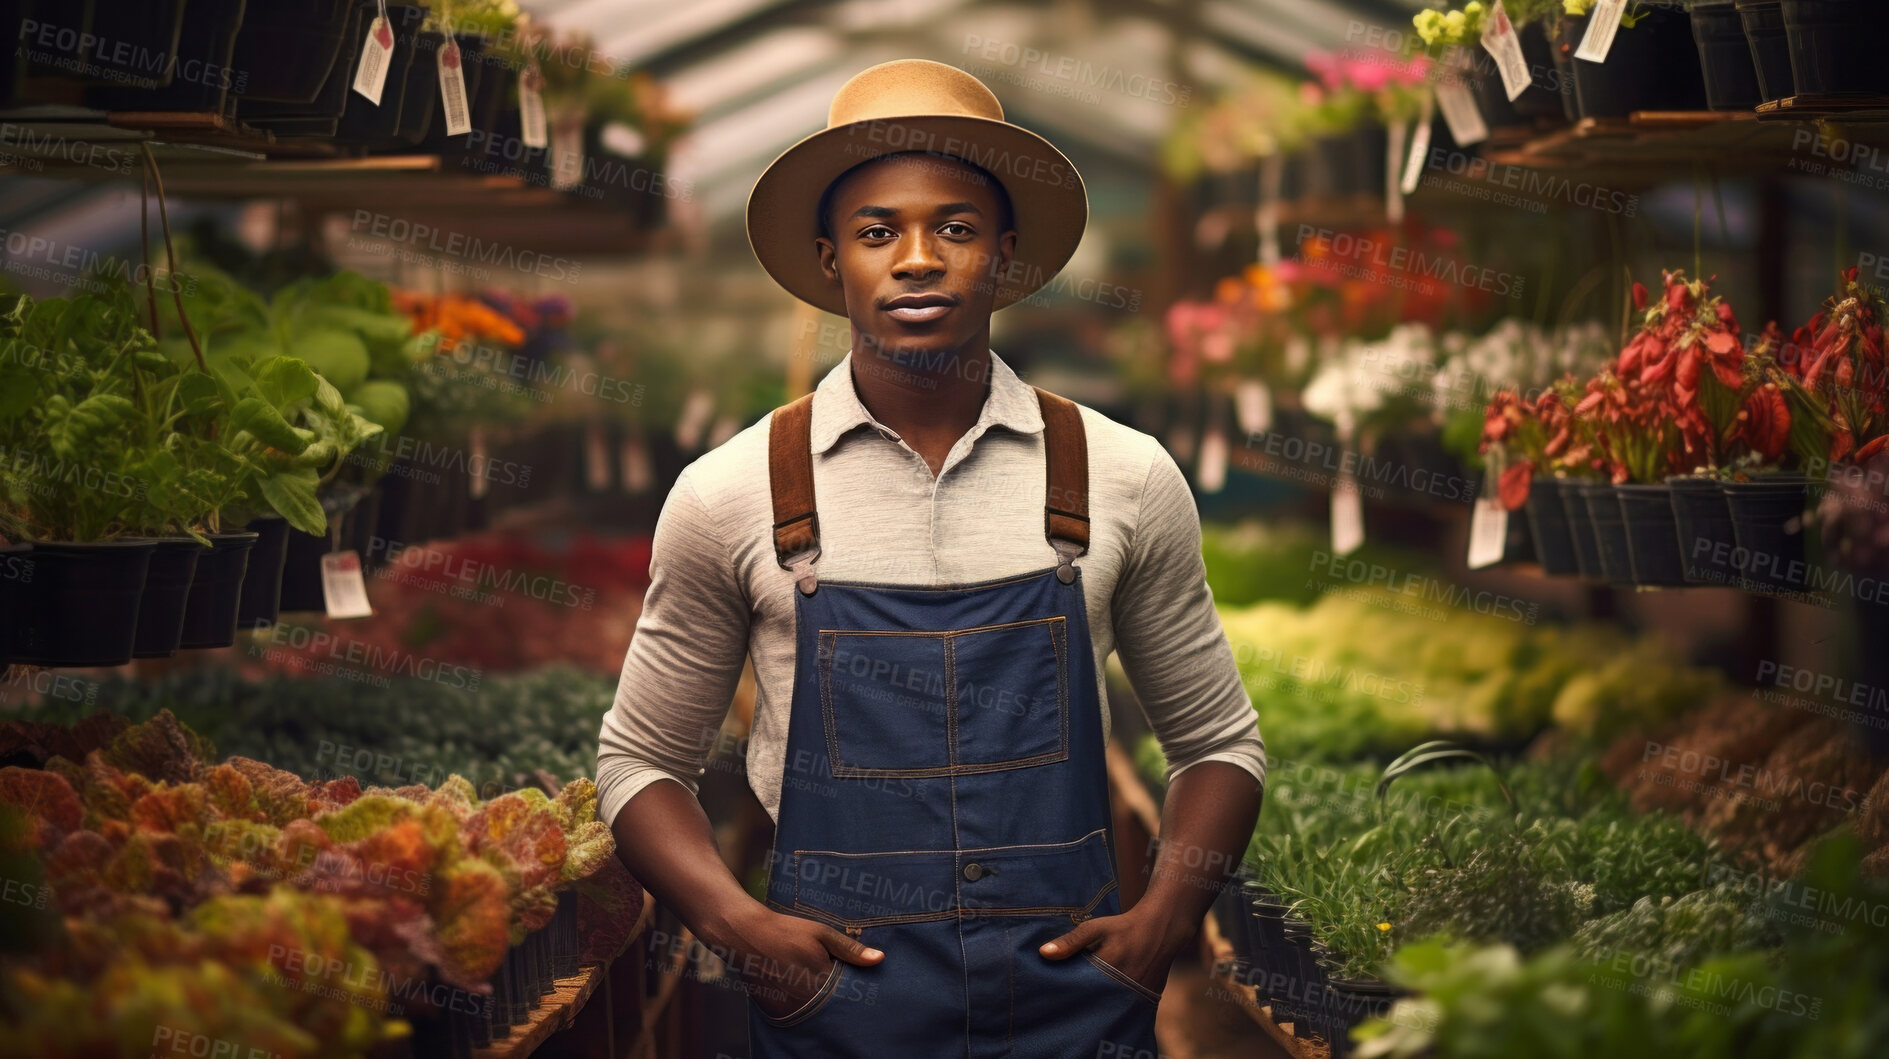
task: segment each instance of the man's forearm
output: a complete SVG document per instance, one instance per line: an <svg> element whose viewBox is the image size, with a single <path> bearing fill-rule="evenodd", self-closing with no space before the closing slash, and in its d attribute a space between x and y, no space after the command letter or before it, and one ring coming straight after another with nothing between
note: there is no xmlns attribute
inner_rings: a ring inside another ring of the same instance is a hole
<svg viewBox="0 0 1889 1059"><path fill-rule="evenodd" d="M743 915L764 911L764 907L745 891L722 860L711 825L696 798L682 784L658 780L637 793L619 813L612 825L619 859L644 887L712 949L739 948L738 921Z"/></svg>
<svg viewBox="0 0 1889 1059"><path fill-rule="evenodd" d="M1174 945L1191 937L1248 846L1262 802L1262 791L1248 770L1224 761L1207 761L1176 775L1167 793L1162 816L1162 833L1148 888L1133 910L1143 915Z"/></svg>

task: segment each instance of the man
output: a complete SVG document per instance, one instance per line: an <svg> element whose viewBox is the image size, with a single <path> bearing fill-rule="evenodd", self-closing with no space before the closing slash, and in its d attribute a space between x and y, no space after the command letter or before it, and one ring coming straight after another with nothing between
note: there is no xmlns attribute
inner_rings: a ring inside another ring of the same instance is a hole
<svg viewBox="0 0 1889 1059"><path fill-rule="evenodd" d="M1260 805L1265 751L1204 577L1197 512L1181 472L1154 439L1025 383L989 349L989 314L1043 286L1069 258L1087 221L1086 193L1070 161L1044 140L1007 122L989 89L954 67L909 59L864 70L837 93L826 128L786 151L757 182L747 212L751 243L768 272L793 295L851 320L852 350L816 387L691 464L671 491L654 536L652 581L598 752L601 804L626 866L751 988L750 1039L755 1057L1155 1056L1154 1012L1170 966L1246 845ZM1105 769L1104 659L1117 651L1171 763L1161 848L1144 898L1120 911ZM751 898L724 867L694 790L747 656L758 679L749 781L778 824L765 903Z"/></svg>

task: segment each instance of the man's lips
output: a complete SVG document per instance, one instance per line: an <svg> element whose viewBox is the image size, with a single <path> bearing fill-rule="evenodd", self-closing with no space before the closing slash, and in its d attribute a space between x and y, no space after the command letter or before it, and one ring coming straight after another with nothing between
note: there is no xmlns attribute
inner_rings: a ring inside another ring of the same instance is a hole
<svg viewBox="0 0 1889 1059"><path fill-rule="evenodd" d="M898 296L887 301L884 306L887 314L900 321L913 323L926 322L938 319L950 311L956 305L956 300L944 294L917 294Z"/></svg>

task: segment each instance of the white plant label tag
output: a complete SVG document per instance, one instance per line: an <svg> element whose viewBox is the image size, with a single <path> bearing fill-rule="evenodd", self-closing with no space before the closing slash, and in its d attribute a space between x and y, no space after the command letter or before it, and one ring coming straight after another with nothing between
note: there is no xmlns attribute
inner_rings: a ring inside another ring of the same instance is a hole
<svg viewBox="0 0 1889 1059"><path fill-rule="evenodd" d="M1202 440L1196 474L1198 486L1206 493L1217 493L1225 486L1228 455L1227 441L1223 430L1216 425L1209 428Z"/></svg>
<svg viewBox="0 0 1889 1059"><path fill-rule="evenodd" d="M551 129L551 187L556 190L568 190L582 185L584 171L584 151L583 126L580 120L560 119Z"/></svg>
<svg viewBox="0 0 1889 1059"><path fill-rule="evenodd" d="M349 550L328 553L321 556L321 577L326 615L332 619L351 619L371 616L373 612L367 596L361 562L356 552Z"/></svg>
<svg viewBox="0 0 1889 1059"><path fill-rule="evenodd" d="M602 492L609 488L611 480L611 471L605 430L602 425L593 423L587 426L585 438L585 464L587 485L592 492Z"/></svg>
<svg viewBox="0 0 1889 1059"><path fill-rule="evenodd" d="M542 74L534 64L521 72L519 87L521 126L521 137L525 147L537 149L545 148L549 142L543 99L541 90Z"/></svg>
<svg viewBox="0 0 1889 1059"><path fill-rule="evenodd" d="M460 49L457 43L449 37L437 54L439 80L446 123L446 135L453 136L469 133L471 129L465 82Z"/></svg>
<svg viewBox="0 0 1889 1059"><path fill-rule="evenodd" d="M1235 392L1236 416L1242 431L1249 435L1266 433L1270 428L1273 420L1273 406L1270 388L1265 381L1257 379L1246 379L1238 383Z"/></svg>
<svg viewBox="0 0 1889 1059"><path fill-rule="evenodd" d="M1391 224L1401 224L1405 211L1400 175L1393 166L1387 164L1385 174L1386 215ZM1406 141L1409 134L1409 124L1399 121L1391 124L1387 130L1387 158L1394 160L1404 155Z"/></svg>
<svg viewBox="0 0 1889 1059"><path fill-rule="evenodd" d="M1506 13L1501 0L1496 0L1487 17L1481 37L1482 46L1495 59L1508 99L1513 101L1530 86L1531 79L1515 28Z"/></svg>
<svg viewBox="0 0 1889 1059"><path fill-rule="evenodd" d="M1608 55L1620 25L1620 19L1628 0L1598 0L1589 15L1589 19L1581 43L1575 53L1577 59L1599 63L1604 62Z"/></svg>
<svg viewBox="0 0 1889 1059"><path fill-rule="evenodd" d="M1333 553L1340 556L1349 554L1363 544L1365 538L1361 492L1354 476L1345 471L1337 480L1331 496L1331 547Z"/></svg>
<svg viewBox="0 0 1889 1059"><path fill-rule="evenodd" d="M480 499L487 495L489 488L489 464L485 428L480 425L474 425L470 431L468 441L468 469L469 473L468 494L471 499Z"/></svg>
<svg viewBox="0 0 1889 1059"><path fill-rule="evenodd" d="M380 104L384 86L390 66L390 56L395 42L383 6L381 12L371 23L361 50L361 56L351 88L376 105Z"/></svg>
<svg viewBox="0 0 1889 1059"><path fill-rule="evenodd" d="M1468 547L1467 566L1471 569L1480 569L1499 563L1505 556L1509 511L1496 499L1486 497L1477 499L1473 509Z"/></svg>
<svg viewBox="0 0 1889 1059"><path fill-rule="evenodd" d="M1402 171L1401 192L1406 195L1414 193L1418 187L1430 148L1435 103L1433 95L1426 94L1423 100L1421 113L1417 119L1414 133L1411 139L1409 152Z"/></svg>
<svg viewBox="0 0 1889 1059"><path fill-rule="evenodd" d="M654 471L650 453L640 433L632 432L626 434L620 450L621 474L621 484L623 491L633 495L640 494L649 489L653 483Z"/></svg>
<svg viewBox="0 0 1889 1059"><path fill-rule="evenodd" d="M1488 129L1467 86L1460 81L1445 80L1437 84L1435 92L1437 107L1441 110L1452 137L1460 148L1471 146L1488 138Z"/></svg>

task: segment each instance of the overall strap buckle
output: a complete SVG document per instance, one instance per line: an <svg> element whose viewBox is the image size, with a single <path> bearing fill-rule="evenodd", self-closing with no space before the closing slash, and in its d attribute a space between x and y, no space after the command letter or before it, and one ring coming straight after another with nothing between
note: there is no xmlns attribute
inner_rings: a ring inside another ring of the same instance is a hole
<svg viewBox="0 0 1889 1059"><path fill-rule="evenodd" d="M1064 584L1071 584L1075 579L1076 574L1073 560L1087 550L1084 546L1075 542L1059 538L1051 538L1050 543L1058 555L1059 561L1055 573L1058 580Z"/></svg>

